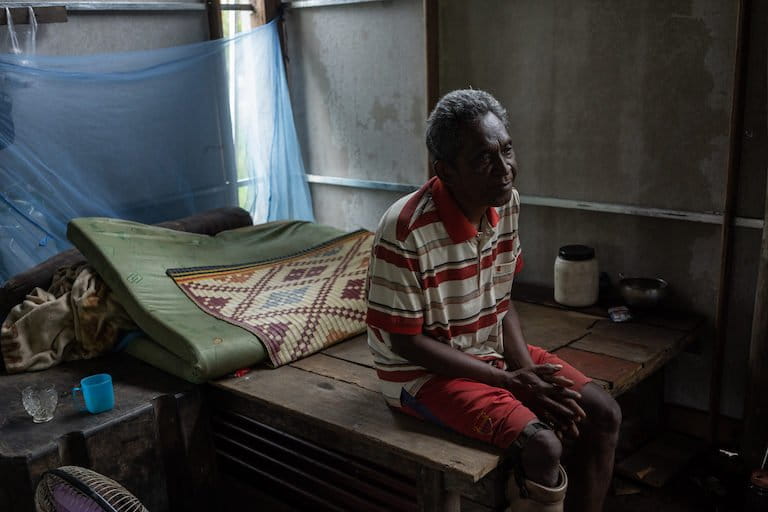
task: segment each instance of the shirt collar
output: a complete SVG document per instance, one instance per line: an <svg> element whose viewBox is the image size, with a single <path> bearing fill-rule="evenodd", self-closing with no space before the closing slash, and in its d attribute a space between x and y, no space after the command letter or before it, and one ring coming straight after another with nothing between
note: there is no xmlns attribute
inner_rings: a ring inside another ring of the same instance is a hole
<svg viewBox="0 0 768 512"><path fill-rule="evenodd" d="M431 190L438 214L440 218L445 226L448 233L454 243L462 243L476 236L478 232L475 226L468 220L459 207L451 193L439 178L435 178ZM499 221L499 215L495 207L489 207L486 213L486 217L491 226L495 228Z"/></svg>

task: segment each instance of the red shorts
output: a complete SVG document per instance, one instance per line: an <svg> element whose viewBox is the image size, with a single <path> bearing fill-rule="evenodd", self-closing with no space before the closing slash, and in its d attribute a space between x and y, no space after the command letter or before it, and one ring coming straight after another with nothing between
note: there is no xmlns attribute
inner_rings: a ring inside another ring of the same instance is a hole
<svg viewBox="0 0 768 512"><path fill-rule="evenodd" d="M401 411L424 420L432 422L464 435L490 443L504 449L508 449L528 423L536 418L535 414L522 404L510 391L467 379L435 376L425 383L414 398L404 391L401 396ZM535 346L528 345L528 349L534 364L544 364L549 363L563 365L562 370L558 374L566 377L574 382L573 390L579 391L592 380L555 355Z"/></svg>

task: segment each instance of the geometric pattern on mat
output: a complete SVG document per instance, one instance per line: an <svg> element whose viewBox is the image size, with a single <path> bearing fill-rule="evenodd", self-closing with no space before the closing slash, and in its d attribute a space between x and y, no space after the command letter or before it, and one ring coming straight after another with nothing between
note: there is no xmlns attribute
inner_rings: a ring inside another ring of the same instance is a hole
<svg viewBox="0 0 768 512"><path fill-rule="evenodd" d="M277 367L309 355L342 340L365 331L365 282L372 242L372 233L361 230L337 238L296 254L260 262L232 265L167 270L166 272L189 298L202 310L215 317L241 327L258 336L267 349L272 367Z"/></svg>

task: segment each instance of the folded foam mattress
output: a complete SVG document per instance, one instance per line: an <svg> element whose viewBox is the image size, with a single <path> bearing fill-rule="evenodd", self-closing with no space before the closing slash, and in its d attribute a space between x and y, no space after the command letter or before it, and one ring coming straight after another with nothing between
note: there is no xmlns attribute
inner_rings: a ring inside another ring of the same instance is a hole
<svg viewBox="0 0 768 512"><path fill-rule="evenodd" d="M344 233L336 228L300 221L273 222L221 232L214 236L188 233L117 219L88 217L71 220L66 235L102 277L131 317L146 335L137 337L128 344L126 351L152 365L192 382L199 383L263 361L268 353L258 337L242 328L207 314L195 305L166 274L167 269L224 265L268 260L295 253L338 237Z"/></svg>

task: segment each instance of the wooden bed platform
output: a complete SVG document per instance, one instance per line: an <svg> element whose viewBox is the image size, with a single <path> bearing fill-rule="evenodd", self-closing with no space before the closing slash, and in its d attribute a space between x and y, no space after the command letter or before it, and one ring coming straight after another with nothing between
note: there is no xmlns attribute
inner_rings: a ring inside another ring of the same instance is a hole
<svg viewBox="0 0 768 512"><path fill-rule="evenodd" d="M219 473L243 482L245 487L260 488L299 509L360 510L491 510L503 508L502 471L495 471L502 459L498 450L389 410L381 396L364 334L279 369L257 369L242 377L222 379L207 386L213 414L212 423ZM617 396L655 372L695 339L702 320L691 316L650 316L628 323L613 323L596 309L585 313L539 304L515 301L526 339L563 357Z"/></svg>

